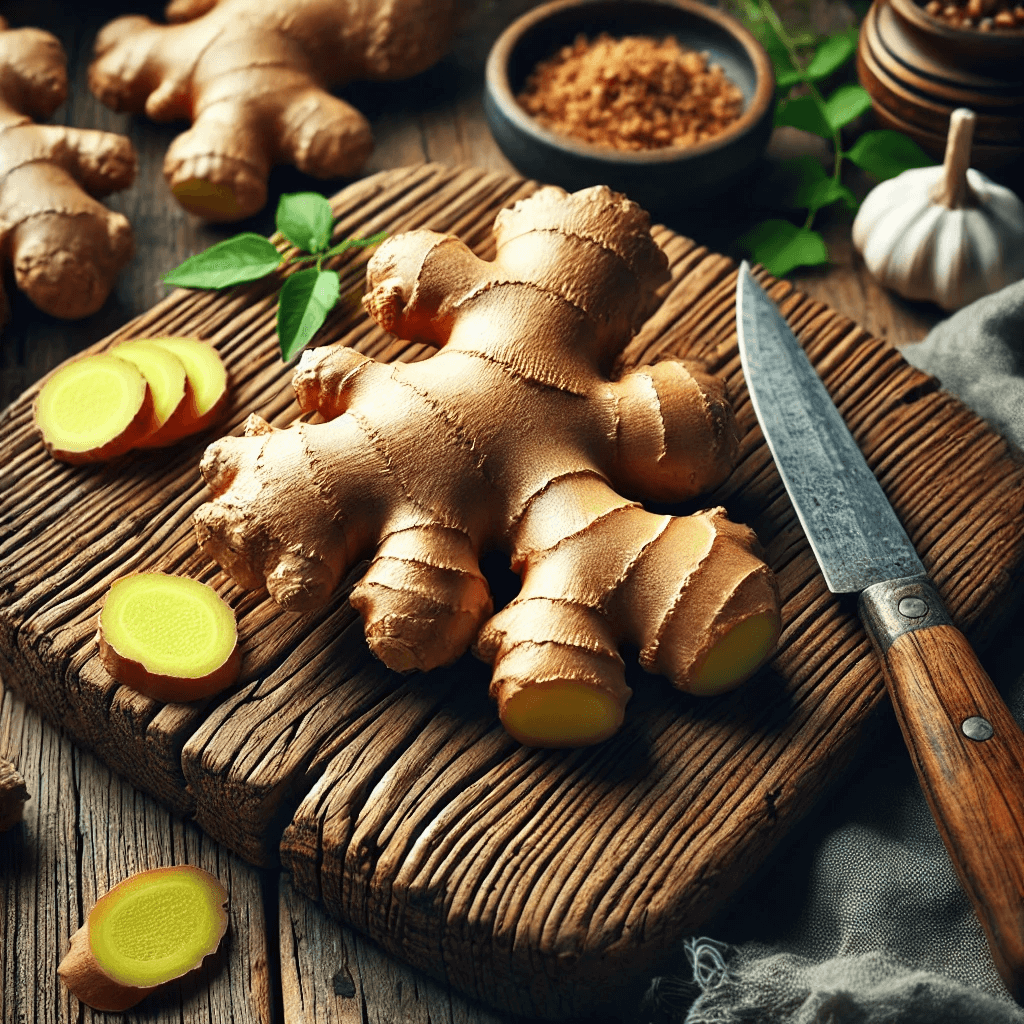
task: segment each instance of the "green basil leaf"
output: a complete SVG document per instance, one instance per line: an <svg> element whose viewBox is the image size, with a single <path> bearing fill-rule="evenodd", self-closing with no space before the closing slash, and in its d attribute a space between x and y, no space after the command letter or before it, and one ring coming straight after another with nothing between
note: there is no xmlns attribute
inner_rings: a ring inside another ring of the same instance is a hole
<svg viewBox="0 0 1024 1024"><path fill-rule="evenodd" d="M775 126L792 126L812 133L828 139L833 138L833 132L814 99L808 95L790 100L776 109L775 118Z"/></svg>
<svg viewBox="0 0 1024 1024"><path fill-rule="evenodd" d="M288 277L280 292L277 317L277 327L282 357L286 362L305 347L324 323L328 314L335 305L340 293L340 276L334 271L309 268L297 272Z"/></svg>
<svg viewBox="0 0 1024 1024"><path fill-rule="evenodd" d="M857 118L871 107L871 97L862 86L850 83L841 86L827 98L825 106L826 117L830 126L836 131Z"/></svg>
<svg viewBox="0 0 1024 1024"><path fill-rule="evenodd" d="M855 53L858 37L858 28L854 26L847 30L831 35L818 46L805 71L808 78L816 81L826 78L840 68Z"/></svg>
<svg viewBox="0 0 1024 1024"><path fill-rule="evenodd" d="M275 270L280 264L281 256L277 249L264 236L253 233L243 233L218 243L186 259L183 263L163 277L164 283L176 286L209 289L220 289L260 279Z"/></svg>
<svg viewBox="0 0 1024 1024"><path fill-rule="evenodd" d="M850 210L856 209L859 203L853 192L845 186L831 178L827 178L812 189L806 198L806 208L815 211L841 201Z"/></svg>
<svg viewBox="0 0 1024 1024"><path fill-rule="evenodd" d="M829 259L827 249L820 234L810 229L799 227L786 220L771 219L758 223L738 239L736 244L775 276L783 276L799 266L813 266L827 263Z"/></svg>
<svg viewBox="0 0 1024 1024"><path fill-rule="evenodd" d="M844 156L863 169L881 180L891 178L909 169L933 165L936 161L926 154L912 139L900 132L887 129L882 129L863 133Z"/></svg>
<svg viewBox="0 0 1024 1024"><path fill-rule="evenodd" d="M313 192L282 194L278 204L275 220L277 229L294 245L306 252L317 254L324 250L329 243L334 219L329 202L323 195Z"/></svg>

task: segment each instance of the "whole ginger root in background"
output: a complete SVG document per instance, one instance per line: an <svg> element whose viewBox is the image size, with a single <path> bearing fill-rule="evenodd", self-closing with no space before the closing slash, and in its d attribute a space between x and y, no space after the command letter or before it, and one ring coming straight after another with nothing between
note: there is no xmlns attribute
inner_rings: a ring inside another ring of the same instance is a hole
<svg viewBox="0 0 1024 1024"><path fill-rule="evenodd" d="M713 694L740 684L769 656L780 631L779 591L751 529L730 522L718 507L685 518L649 513L638 500L686 500L725 481L737 455L737 433L722 381L678 360L635 369L612 381L608 375L658 286L667 279L667 260L650 235L648 217L639 207L602 186L568 195L551 186L497 215L495 261L481 261L457 238L419 230L387 239L369 262L366 308L383 327L405 339L430 341L441 349L423 362L383 364L342 346L306 351L293 380L301 409L319 412L327 423L300 422L279 430L253 415L243 437L225 437L208 448L200 467L214 497L194 514L198 543L244 587L263 586L287 610L322 606L350 565L368 556L373 562L351 595L375 655L398 672L452 663L471 646L494 667L492 688L505 729L526 744L575 747L600 741L618 730L629 694L618 646L626 641L639 647L641 664L689 692ZM522 582L520 594L496 615L478 560L482 551L504 549Z"/></svg>
<svg viewBox="0 0 1024 1024"><path fill-rule="evenodd" d="M36 124L33 119L48 117L64 101L67 91L66 60L60 42L51 34L35 28L10 29L0 17L0 247L13 265L17 287L42 311L69 320L95 313L107 298L121 269L131 260L134 249L130 225L126 218L93 199L130 186L137 170L134 150L126 137L107 132ZM0 323L8 318L6 297L0 290Z"/></svg>
<svg viewBox="0 0 1024 1024"><path fill-rule="evenodd" d="M232 221L252 215L265 205L270 167L290 162L303 172L322 178L356 176L374 147L369 123L358 111L326 90L359 79L382 81L406 78L425 70L442 57L454 32L456 0L172 0L165 10L170 25L158 25L146 17L131 15L113 20L98 34L89 79L93 93L113 110L146 114L156 122L190 118L193 127L175 139L166 155L163 172L174 195L188 211L212 221Z"/></svg>

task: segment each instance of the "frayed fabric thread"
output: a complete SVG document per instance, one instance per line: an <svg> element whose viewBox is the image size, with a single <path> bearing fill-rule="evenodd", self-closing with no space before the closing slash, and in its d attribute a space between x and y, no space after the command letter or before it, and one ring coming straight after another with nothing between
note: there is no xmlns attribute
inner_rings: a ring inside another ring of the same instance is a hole
<svg viewBox="0 0 1024 1024"><path fill-rule="evenodd" d="M692 937L685 940L681 946L689 968L690 978L678 975L661 975L651 980L641 1004L640 1024L683 1024L690 1008L699 995L712 991L732 978L727 961L730 948L728 944L709 937Z"/></svg>

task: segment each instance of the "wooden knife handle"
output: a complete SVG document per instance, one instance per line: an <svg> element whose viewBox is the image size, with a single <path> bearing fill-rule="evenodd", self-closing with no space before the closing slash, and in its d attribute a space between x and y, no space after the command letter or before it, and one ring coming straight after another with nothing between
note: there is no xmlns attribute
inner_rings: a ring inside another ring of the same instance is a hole
<svg viewBox="0 0 1024 1024"><path fill-rule="evenodd" d="M1024 1000L1024 736L963 634L952 624L937 592L928 578L917 577L869 587L861 596L861 615L880 654L896 714L919 779L955 869L985 931L997 969L1016 1000Z"/></svg>

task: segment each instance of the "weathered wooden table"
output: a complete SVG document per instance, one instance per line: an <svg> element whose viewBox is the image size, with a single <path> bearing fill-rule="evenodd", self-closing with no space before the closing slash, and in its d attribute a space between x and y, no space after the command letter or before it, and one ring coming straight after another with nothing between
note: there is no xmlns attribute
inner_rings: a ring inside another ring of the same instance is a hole
<svg viewBox="0 0 1024 1024"><path fill-rule="evenodd" d="M253 868L117 776L18 699L0 688L0 754L16 762L31 792L24 823L0 839L0 1021L51 1024L95 1018L60 985L55 971L70 936L97 897L131 871L179 859L206 866L224 880L231 894L231 942L194 977L148 999L124 1020L263 1024L446 1021L474 1024L511 1024L512 1018L478 1006L391 958L294 891L287 875ZM69 324L49 319L12 291L12 316L0 339L0 407L5 407L46 371L150 307L166 294L159 277L188 255L240 229L271 232L273 203L281 192L312 188L331 193L345 182L316 183L286 168L274 173L269 208L248 224L209 228L185 215L169 196L160 171L165 148L178 129L111 113L88 93L85 74L96 30L109 18L130 8L158 16L158 4L77 4L55 0L11 0L2 10L13 25L36 25L57 33L68 51L72 93L54 120L130 134L141 159L136 185L107 202L133 222L138 252L104 309L85 321ZM483 119L480 92L485 52L501 28L533 0L478 0L470 10L451 56L412 83L353 87L347 92L373 123L378 144L365 173L432 160L512 171L492 140ZM800 287L896 345L920 338L937 318L935 310L899 303L870 281L848 245L848 225L837 223L828 227L835 263L824 271L796 275ZM719 250L739 231L733 220L697 216L669 226ZM1004 684L1024 668L1024 658L1009 641L1024 623L1020 615L985 659L998 684ZM773 144L778 152L794 140L778 137Z"/></svg>

